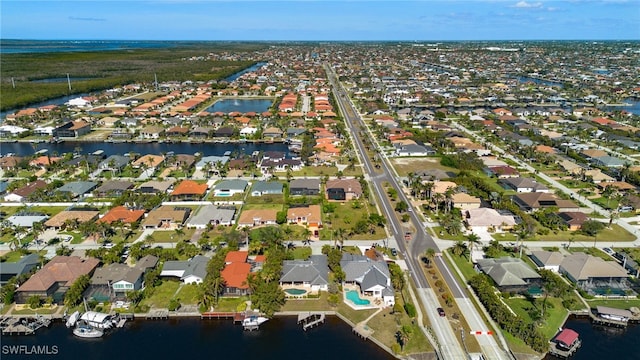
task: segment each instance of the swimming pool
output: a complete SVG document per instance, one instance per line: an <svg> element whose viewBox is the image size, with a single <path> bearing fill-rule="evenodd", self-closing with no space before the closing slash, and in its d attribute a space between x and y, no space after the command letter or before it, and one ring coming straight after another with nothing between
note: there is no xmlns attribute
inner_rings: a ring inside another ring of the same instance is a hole
<svg viewBox="0 0 640 360"><path fill-rule="evenodd" d="M369 305L370 301L366 299L360 299L358 291L353 290L349 290L346 294L347 299L354 303L356 305Z"/></svg>
<svg viewBox="0 0 640 360"><path fill-rule="evenodd" d="M286 289L284 290L287 294L292 295L302 295L306 293L307 291L303 289L292 288L290 289Z"/></svg>

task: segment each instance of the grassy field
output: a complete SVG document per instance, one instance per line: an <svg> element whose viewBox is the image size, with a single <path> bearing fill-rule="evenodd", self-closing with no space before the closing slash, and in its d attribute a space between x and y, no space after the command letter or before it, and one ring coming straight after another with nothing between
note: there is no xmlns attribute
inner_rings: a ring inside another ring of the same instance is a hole
<svg viewBox="0 0 640 360"><path fill-rule="evenodd" d="M154 288L153 294L148 298L142 300L141 305L147 305L153 308L167 308L170 300L173 298L181 283L177 281L165 281L159 286Z"/></svg>
<svg viewBox="0 0 640 360"><path fill-rule="evenodd" d="M438 169L456 174L459 173L457 169L444 166L440 164L440 158L434 157L429 157L427 158L394 158L390 159L393 166L397 172L401 176L407 176L410 172L414 172L418 169L423 170Z"/></svg>
<svg viewBox="0 0 640 360"><path fill-rule="evenodd" d="M235 297L231 298L227 297L219 298L218 305L214 309L215 311L222 312L233 312L238 311L238 307L244 303L250 298L246 297Z"/></svg>
<svg viewBox="0 0 640 360"><path fill-rule="evenodd" d="M600 299L585 300L591 308L595 308L598 306L605 306L613 308L622 309L628 309L634 307L640 308L640 299L634 297L627 299L612 299L608 300Z"/></svg>
<svg viewBox="0 0 640 360"><path fill-rule="evenodd" d="M376 209L365 202L361 201L350 201L348 202L335 202L335 211L330 215L324 213L323 222L327 224L329 215L331 219L331 225L326 225L320 232L320 238L323 240L332 240L331 229L345 229L347 232L354 227L356 222L363 218L368 218L370 213L377 213ZM383 227L375 227L375 232L372 234L368 231L364 233L351 235L347 240L383 239L387 236ZM358 206L355 205L357 202Z"/></svg>
<svg viewBox="0 0 640 360"><path fill-rule="evenodd" d="M180 290L175 297L178 298L181 304L190 305L194 305L198 303L198 286L194 284L185 284Z"/></svg>
<svg viewBox="0 0 640 360"><path fill-rule="evenodd" d="M177 242L183 240L189 240L195 231L195 228L183 228L183 234L179 235L174 231L154 231L152 236L154 240L154 242L158 243Z"/></svg>
<svg viewBox="0 0 640 360"><path fill-rule="evenodd" d="M558 328L562 326L566 317L568 312L562 305L562 299L549 297L547 300L547 306L546 310L548 314L546 318L541 324L540 328L546 338L550 340L557 332ZM529 313L530 310L536 309L541 306L541 302L533 303L527 299L521 298L511 298L507 299L504 299L505 303L520 317L528 323L533 321Z"/></svg>

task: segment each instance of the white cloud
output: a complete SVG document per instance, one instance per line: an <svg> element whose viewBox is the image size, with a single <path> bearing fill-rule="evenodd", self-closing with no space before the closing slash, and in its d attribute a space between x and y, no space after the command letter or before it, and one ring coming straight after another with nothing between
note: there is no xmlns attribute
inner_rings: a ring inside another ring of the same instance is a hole
<svg viewBox="0 0 640 360"><path fill-rule="evenodd" d="M521 1L512 6L512 7L519 8L538 8L542 6L542 3L540 2L530 3L526 1L522 0L524 1Z"/></svg>

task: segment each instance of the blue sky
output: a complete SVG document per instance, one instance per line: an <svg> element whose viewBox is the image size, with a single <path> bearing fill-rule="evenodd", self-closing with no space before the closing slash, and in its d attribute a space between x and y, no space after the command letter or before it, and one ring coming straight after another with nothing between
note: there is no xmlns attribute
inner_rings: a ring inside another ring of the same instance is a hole
<svg viewBox="0 0 640 360"><path fill-rule="evenodd" d="M1 0L0 5L0 37L8 39L60 39L171 40L404 40L640 40L640 0L493 0L345 1L300 0L278 1L161 0L151 1L135 0L57 1Z"/></svg>

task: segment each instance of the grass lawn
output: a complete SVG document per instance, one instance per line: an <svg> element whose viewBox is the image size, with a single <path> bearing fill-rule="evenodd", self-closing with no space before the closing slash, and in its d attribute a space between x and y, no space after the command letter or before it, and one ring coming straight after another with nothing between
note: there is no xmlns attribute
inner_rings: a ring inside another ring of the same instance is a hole
<svg viewBox="0 0 640 360"><path fill-rule="evenodd" d="M603 251L597 248L590 247L586 248L580 247L569 247L568 251L572 253L581 252L591 255L595 257L598 257L606 261L614 261L614 259Z"/></svg>
<svg viewBox="0 0 640 360"><path fill-rule="evenodd" d="M181 304L190 305L194 305L198 303L198 286L194 284L185 284L180 290L176 296L179 300Z"/></svg>
<svg viewBox="0 0 640 360"><path fill-rule="evenodd" d="M373 309L355 310L346 304L341 300L337 306L336 311L350 320L355 324L362 322L375 312L377 310Z"/></svg>
<svg viewBox="0 0 640 360"><path fill-rule="evenodd" d="M153 238L155 243L160 243L177 242L183 240L189 240L195 231L195 228L183 228L183 234L179 235L174 231L163 231L157 230L153 232Z"/></svg>
<svg viewBox="0 0 640 360"><path fill-rule="evenodd" d="M316 299L299 299L301 300L293 299L287 300L281 311L330 311L337 310L337 307L333 307L327 302L328 292L321 292L320 297Z"/></svg>
<svg viewBox="0 0 640 360"><path fill-rule="evenodd" d="M590 199L591 201L592 202L601 206L606 209L617 209L619 205L619 203L615 198L609 197L598 197L600 198Z"/></svg>
<svg viewBox="0 0 640 360"><path fill-rule="evenodd" d="M417 168L423 170L432 169L438 169L455 174L458 174L458 169L447 167L440 164L440 157L429 157L427 158L394 158L390 159L391 163L397 172L401 176L407 176L411 172L415 172Z"/></svg>
<svg viewBox="0 0 640 360"><path fill-rule="evenodd" d="M39 308L35 309L31 309L28 305L20 306L16 305L11 314L18 315L32 315L39 314L37 315L53 314L58 310L58 306L54 305L50 307L46 306ZM10 307L5 305L6 308Z"/></svg>
<svg viewBox="0 0 640 360"><path fill-rule="evenodd" d="M245 204L280 204L280 205L284 204L284 195L277 195L273 194L275 195L252 196L251 195L247 196L245 200Z"/></svg>
<svg viewBox="0 0 640 360"><path fill-rule="evenodd" d="M501 233L496 233L491 235L494 239L498 241L511 242L516 242L518 239L517 235L513 233L507 233L503 232Z"/></svg>
<svg viewBox="0 0 640 360"><path fill-rule="evenodd" d="M557 332L558 328L562 326L567 315L568 311L562 306L562 299L550 297L547 300L547 308L546 310L548 314L541 327L540 328L546 338L550 340ZM510 298L504 300L514 312L528 323L533 322L528 311L531 309L536 308L542 304L540 300L533 304L527 299L523 298Z"/></svg>
<svg viewBox="0 0 640 360"><path fill-rule="evenodd" d="M585 188L590 189L596 187L591 183L585 182L577 180L558 180L558 182L569 188L574 189L581 189Z"/></svg>
<svg viewBox="0 0 640 360"><path fill-rule="evenodd" d="M501 331L504 337L508 344L510 350L514 353L528 354L533 355L538 354L521 340L515 337L509 333L505 331Z"/></svg>
<svg viewBox="0 0 640 360"><path fill-rule="evenodd" d="M390 310L385 309L370 320L367 324L370 328L374 330L373 337L390 347L397 342L395 333L400 330L403 325L407 325L411 327L412 331L408 341L401 353L407 354L434 351L426 337L422 332L417 324L414 324L410 318L404 312L395 314L392 314Z"/></svg>
<svg viewBox="0 0 640 360"><path fill-rule="evenodd" d="M433 230L437 237L444 240L452 240L456 241L460 240L462 241L466 241L466 237L462 234L454 235L450 234L446 231L444 229L442 226L434 226Z"/></svg>
<svg viewBox="0 0 640 360"><path fill-rule="evenodd" d="M473 269L473 265L470 262L468 258L462 256L458 256L453 254L448 250L446 250L449 254L455 263L458 268L465 278L466 282L467 281L474 276L478 273ZM445 259L449 259L446 256Z"/></svg>
<svg viewBox="0 0 640 360"><path fill-rule="evenodd" d="M248 297L223 297L218 300L218 305L214 309L215 311L222 312L234 312L238 311L239 306L242 306L248 299Z"/></svg>
<svg viewBox="0 0 640 360"><path fill-rule="evenodd" d="M592 309L598 306L605 306L613 308L622 309L628 309L632 307L636 307L640 308L640 299L634 297L627 299L611 299L613 300L598 299L586 300L586 301Z"/></svg>
<svg viewBox="0 0 640 360"><path fill-rule="evenodd" d="M251 210L255 209L266 210L273 210L282 211L283 209L283 205L282 203L278 204L273 203L269 204L259 203L261 204L255 204L247 203L243 206L242 210Z"/></svg>
<svg viewBox="0 0 640 360"><path fill-rule="evenodd" d="M10 251L2 256L0 259L3 262L7 262L9 263L16 262L26 255L19 251ZM29 253L31 252L30 250Z"/></svg>
<svg viewBox="0 0 640 360"><path fill-rule="evenodd" d="M294 259L299 259L304 260L310 257L312 252L312 251L310 247L297 247L292 250L292 251Z"/></svg>
<svg viewBox="0 0 640 360"><path fill-rule="evenodd" d="M151 307L160 308L167 308L170 301L174 296L181 283L177 281L165 281L159 286L154 288L153 294L148 298L143 299L141 303L143 305L147 305Z"/></svg>
<svg viewBox="0 0 640 360"><path fill-rule="evenodd" d="M323 240L332 240L331 230L342 228L348 231L353 228L356 223L363 218L368 218L370 213L378 213L374 207L370 207L367 202L357 201L351 201L347 202L336 202L334 212L330 214L331 220L331 225L326 225L320 232L320 238ZM345 240L365 240L372 239L374 240L386 238L386 234L384 228L375 226L373 235L369 231L359 234L354 234ZM323 221L327 223L328 214L324 214Z"/></svg>

